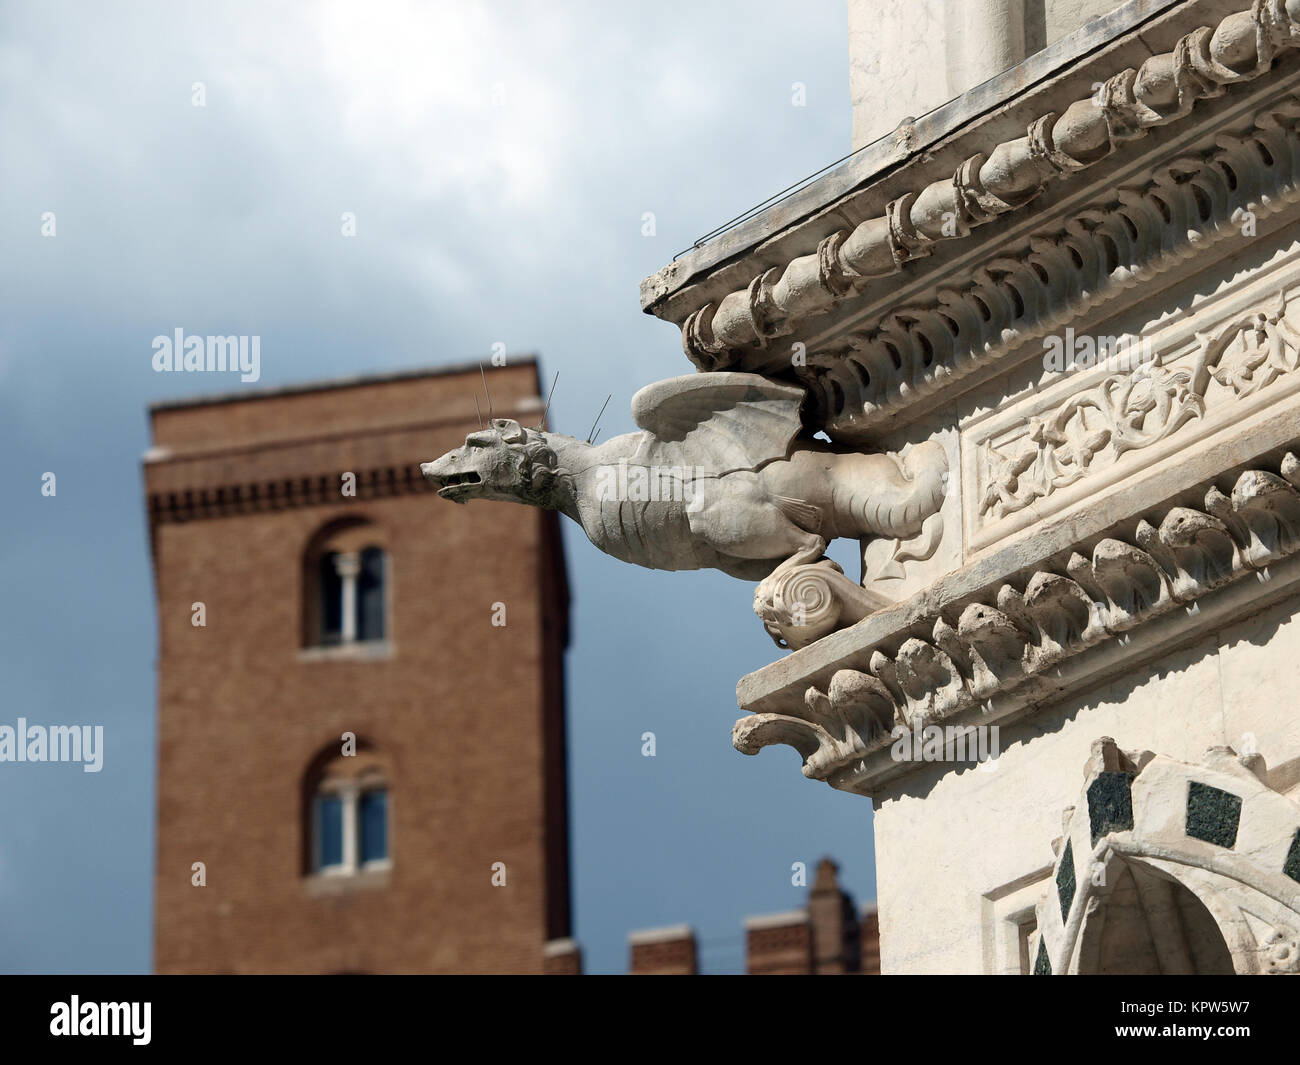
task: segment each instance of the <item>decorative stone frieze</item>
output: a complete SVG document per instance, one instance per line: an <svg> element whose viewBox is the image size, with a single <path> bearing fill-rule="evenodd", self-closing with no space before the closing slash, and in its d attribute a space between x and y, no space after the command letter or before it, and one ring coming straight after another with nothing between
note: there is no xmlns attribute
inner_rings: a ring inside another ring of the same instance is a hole
<svg viewBox="0 0 1300 1065"><path fill-rule="evenodd" d="M1217 242L1240 237L1245 211L1258 221L1300 200L1300 98L1288 95L1258 114L1248 134L1221 134L1218 148L1207 156L1185 155L1161 164L1143 180L1106 193L1055 229L1047 228L1029 237L1023 254L995 256L961 284L941 286L935 301L892 308L885 315L810 353L796 373L808 383L820 423L835 440L866 440L904 409L937 394L942 388L995 362L1138 284L1179 266Z"/></svg>
<svg viewBox="0 0 1300 1065"><path fill-rule="evenodd" d="M1251 397L1300 367L1300 331L1287 316L1289 292L1283 292L1268 300L1264 307L1236 317L1207 333L1198 333L1192 352L1179 363L1165 363L1165 353L1156 351L1152 361L1122 368L1063 400L1050 410L1028 416L1012 429L1018 442L1010 447L995 447L987 437L979 445L975 491L978 515L994 520L1015 513L1131 453L1142 451L1171 437L1189 423L1205 419L1208 407Z"/></svg>
<svg viewBox="0 0 1300 1065"><path fill-rule="evenodd" d="M1015 375L1016 386L994 383L978 393L960 427L965 552L967 558L1045 520L1103 502L1151 470L1184 455L1203 463L1209 456L1202 446L1267 411L1293 408L1300 390L1300 246L1284 240L1231 283L1204 286L1194 295L1170 296L1170 309L1137 321L1141 334L1100 336L1070 327L1048 339L1056 346L1044 355L1046 369L1027 364ZM1062 349L1074 349L1067 372L1058 372Z"/></svg>

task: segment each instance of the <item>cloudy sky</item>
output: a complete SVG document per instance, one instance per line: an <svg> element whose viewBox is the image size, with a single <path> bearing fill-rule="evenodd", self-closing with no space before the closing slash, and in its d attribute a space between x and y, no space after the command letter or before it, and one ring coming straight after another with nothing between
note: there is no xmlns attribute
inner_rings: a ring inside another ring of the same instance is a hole
<svg viewBox="0 0 1300 1065"><path fill-rule="evenodd" d="M0 4L0 586L1 722L104 723L105 769L92 775L70 765L0 764L0 971L148 971L151 964L156 637L140 468L151 400L229 389L231 384L153 373L151 339L182 325L188 333L260 335L263 386L487 357L494 344L540 354L544 373L561 372L551 420L562 431L584 434L606 394L613 393L602 436L632 430L627 401L643 383L690 371L674 327L639 313L638 283L706 231L847 152L851 128L845 0L408 3L37 3ZM790 866L832 853L860 902L875 897L869 803L800 778L797 755L783 748L750 760L729 747L737 678L779 655L750 611L753 588L715 573L664 574L638 570L602 556L571 526L565 536L574 595L569 712L575 930L591 971L624 972L629 930L680 922L697 928L705 971L737 971L743 963L742 918L802 905ZM640 757L640 735L656 732L658 757ZM341 238L342 213L355 214L357 238ZM44 472L57 473L57 497L41 496ZM792 106L793 83L806 85L806 106ZM643 236L644 213L654 212L655 235Z"/></svg>

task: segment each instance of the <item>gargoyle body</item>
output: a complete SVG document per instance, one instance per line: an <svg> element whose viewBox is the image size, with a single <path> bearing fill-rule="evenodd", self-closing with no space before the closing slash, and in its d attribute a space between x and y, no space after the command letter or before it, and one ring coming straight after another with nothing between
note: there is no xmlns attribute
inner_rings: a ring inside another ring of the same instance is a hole
<svg viewBox="0 0 1300 1065"><path fill-rule="evenodd" d="M650 568L670 570L716 568L739 578L769 582L794 568L819 561L830 539L911 538L939 508L946 484L947 460L941 444L927 441L906 455L849 453L809 437L800 418L804 390L747 373L711 373L674 378L645 387L633 398L632 411L641 430L594 445L567 436L523 427L510 419L494 419L489 427L469 435L463 446L420 468L443 497L460 503L477 498L513 501L558 510L575 520L598 548L622 560Z"/></svg>

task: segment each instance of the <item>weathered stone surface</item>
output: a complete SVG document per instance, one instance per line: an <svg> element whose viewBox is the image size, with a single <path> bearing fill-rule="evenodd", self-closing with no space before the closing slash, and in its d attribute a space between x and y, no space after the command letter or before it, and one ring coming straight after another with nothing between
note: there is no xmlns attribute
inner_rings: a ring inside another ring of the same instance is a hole
<svg viewBox="0 0 1300 1065"><path fill-rule="evenodd" d="M1060 114L1049 113L1022 138L991 146L986 157L972 157L973 165L948 180L893 202L880 227L871 219L852 230L838 232L831 254L814 253L791 260L783 268L755 279L757 297L765 308L761 320L738 291L700 309L682 326L686 352L702 370L744 367L746 349L789 332L791 320L823 312L867 278L897 271L939 239L958 239L1000 214L1019 208L1037 195L1046 181L1091 165L1107 156L1115 143L1141 134L1146 129L1185 117L1197 99L1221 95L1224 86L1264 75L1280 50L1300 45L1300 30L1292 20L1299 13L1278 0L1226 16L1215 28L1201 27L1186 35L1173 51L1148 58L1138 70L1120 71L1101 93L1069 104ZM1228 68L1215 57L1240 52L1248 58ZM801 283L805 274L821 282L820 288ZM945 213L958 222L948 232L943 225Z"/></svg>
<svg viewBox="0 0 1300 1065"><path fill-rule="evenodd" d="M828 542L841 536L865 542L883 536L898 541L921 535L940 508L949 476L944 445L926 441L904 455L855 453L811 439L801 421L802 390L746 373L676 377L644 388L632 399L632 411L641 430L598 445L501 419L467 438L465 445L420 468L442 497L458 502L481 499L516 502L560 511L578 523L597 548L622 560L650 568L670 570L716 568L737 577L762 580L755 597L755 609L778 645L798 645L853 622L887 602L848 581L834 564L821 561Z"/></svg>
<svg viewBox="0 0 1300 1065"><path fill-rule="evenodd" d="M1044 702L1035 715L1000 725L997 760L985 765L925 761L875 790L874 833L883 971L895 973L1021 973L1018 942L1027 921L1034 928L1036 904L1045 897L1060 920L1054 876L1058 859L1051 842L1062 836L1061 811L1072 804L1083 830L1068 833L1076 859L1093 851L1086 784L1079 771L1092 760L1094 740L1101 736L1122 736L1126 745L1161 751L1181 761L1197 762L1207 745L1224 742L1217 642L1212 639L1166 654L1157 666L1110 670L1086 693ZM1115 764L1102 769L1132 772L1134 767ZM1089 875L1080 867L1075 879L1082 884ZM1027 965L1035 958L1031 943Z"/></svg>
<svg viewBox="0 0 1300 1065"><path fill-rule="evenodd" d="M996 409L970 417L962 431L964 513L968 544L976 551L1086 499L1093 506L1099 493L1176 455L1181 460L1193 446L1251 414L1294 399L1300 387L1300 300L1300 247L1291 247L1242 282L1202 298L1193 310L1149 331L1140 339L1102 336L1120 349L1108 359L1090 360L1070 373L1044 376L1040 388L1002 399L997 385L979 393L979 401Z"/></svg>

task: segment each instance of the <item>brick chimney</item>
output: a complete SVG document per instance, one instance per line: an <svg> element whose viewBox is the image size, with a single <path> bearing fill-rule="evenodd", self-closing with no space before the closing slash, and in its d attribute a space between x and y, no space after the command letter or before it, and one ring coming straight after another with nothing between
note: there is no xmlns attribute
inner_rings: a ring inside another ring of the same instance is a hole
<svg viewBox="0 0 1300 1065"><path fill-rule="evenodd" d="M837 877L838 867L830 858L823 858L818 866L810 896L808 910L812 928L813 972L817 974L833 974L856 973L860 967L859 928L856 907L850 896L840 888Z"/></svg>
<svg viewBox="0 0 1300 1065"><path fill-rule="evenodd" d="M745 918L746 944L746 972L750 975L774 975L807 974L812 971L812 928L807 910L798 910L789 912Z"/></svg>
<svg viewBox="0 0 1300 1065"><path fill-rule="evenodd" d="M872 903L864 905L861 912L859 937L861 957L861 973L867 975L880 975L879 924L879 917L876 904Z"/></svg>
<svg viewBox="0 0 1300 1065"><path fill-rule="evenodd" d="M582 956L581 949L577 942L570 938L550 940L544 947L544 975L582 975Z"/></svg>
<svg viewBox="0 0 1300 1065"><path fill-rule="evenodd" d="M629 973L635 975L698 975L695 934L688 925L673 926L634 932L629 935L630 959Z"/></svg>

